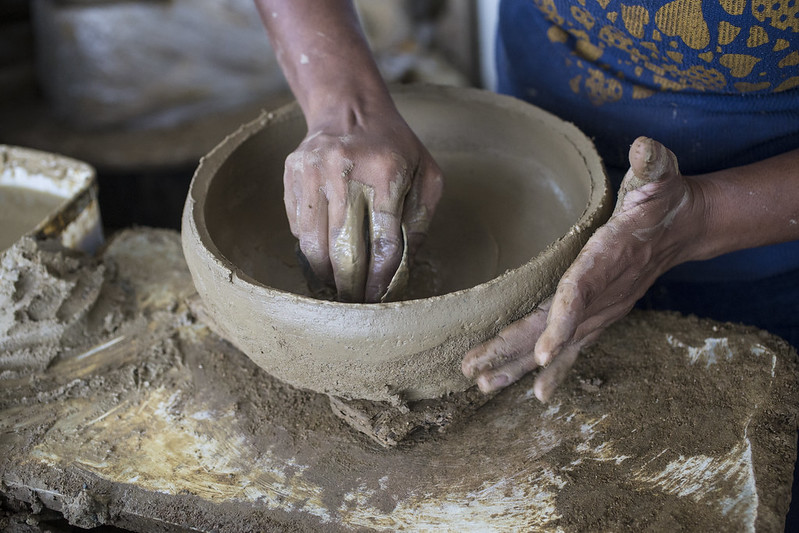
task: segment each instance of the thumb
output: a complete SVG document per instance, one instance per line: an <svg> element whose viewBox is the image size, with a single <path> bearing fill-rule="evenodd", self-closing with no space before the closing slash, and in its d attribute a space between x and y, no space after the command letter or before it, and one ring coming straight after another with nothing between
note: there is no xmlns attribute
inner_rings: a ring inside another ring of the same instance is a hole
<svg viewBox="0 0 799 533"><path fill-rule="evenodd" d="M619 192L614 214L620 210L625 197L632 191L639 189L645 185L679 177L680 173L676 156L662 144L650 138L644 137L638 137L630 147L629 156L630 167L623 180Z"/></svg>

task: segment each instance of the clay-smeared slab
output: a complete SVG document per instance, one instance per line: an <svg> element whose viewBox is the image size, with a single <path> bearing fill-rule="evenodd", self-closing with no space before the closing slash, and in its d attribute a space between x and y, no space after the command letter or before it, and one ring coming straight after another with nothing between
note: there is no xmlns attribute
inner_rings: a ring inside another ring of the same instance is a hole
<svg viewBox="0 0 799 533"><path fill-rule="evenodd" d="M176 234L138 230L116 237L106 252L103 290L85 317L82 342L74 341L45 370L3 369L0 378L0 488L5 497L56 510L83 528L105 523L142 531L349 531L509 531L781 531L788 504L796 444L797 392L796 354L781 340L753 329L660 313L637 313L612 328L583 356L550 405L536 402L529 377L501 393L466 422L387 451L334 417L324 396L293 389L270 377L249 359L194 319L184 301L193 293Z"/></svg>

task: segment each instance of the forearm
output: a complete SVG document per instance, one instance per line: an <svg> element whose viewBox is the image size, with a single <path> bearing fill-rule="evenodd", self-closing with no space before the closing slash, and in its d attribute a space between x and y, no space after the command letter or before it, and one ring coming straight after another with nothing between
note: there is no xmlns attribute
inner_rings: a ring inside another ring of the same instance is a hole
<svg viewBox="0 0 799 533"><path fill-rule="evenodd" d="M799 239L799 149L746 166L733 168L690 178L698 195L702 198L701 220L691 247L691 259L707 259L733 251Z"/></svg>
<svg viewBox="0 0 799 533"><path fill-rule="evenodd" d="M313 122L326 120L326 115L337 109L358 113L390 104L390 97L361 29L357 15L350 0L255 0L256 4L273 46L279 63L311 127Z"/></svg>

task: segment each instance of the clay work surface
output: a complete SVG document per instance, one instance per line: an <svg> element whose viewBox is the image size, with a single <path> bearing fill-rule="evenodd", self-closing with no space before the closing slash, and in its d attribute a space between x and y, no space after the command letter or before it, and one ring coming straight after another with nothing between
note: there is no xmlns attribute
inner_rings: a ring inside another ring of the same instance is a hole
<svg viewBox="0 0 799 533"><path fill-rule="evenodd" d="M783 341L752 329L663 314L635 314L607 332L596 346L586 352L550 405L537 403L528 378L495 397L469 420L387 451L334 416L326 396L295 390L274 379L196 319L185 303L194 293L176 233L135 230L116 236L99 262L73 258L58 269L59 254L27 248L27 264L49 263L33 273L64 278L45 300L30 297L31 290L44 294L35 275L15 281L3 270L0 297L14 304L14 321L2 324L12 341L0 375L0 491L5 499L28 503L33 511L49 508L60 512L72 523L86 528L103 523L141 531L345 531L349 530L478 531L781 531L789 500L796 441L797 394L795 353ZM22 333L35 330L37 320L47 323L38 337ZM0 526L13 528L15 518L6 516ZM25 353L31 354L33 363L25 366Z"/></svg>

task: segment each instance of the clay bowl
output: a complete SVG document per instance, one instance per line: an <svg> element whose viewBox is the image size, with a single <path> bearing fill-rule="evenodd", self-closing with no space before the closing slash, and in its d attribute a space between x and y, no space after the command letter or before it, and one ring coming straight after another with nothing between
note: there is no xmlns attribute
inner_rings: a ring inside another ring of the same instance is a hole
<svg viewBox="0 0 799 533"><path fill-rule="evenodd" d="M216 329L266 371L295 386L344 397L388 401L434 398L471 386L460 372L461 357L470 347L493 336L502 327L526 314L553 292L558 280L594 229L608 218L611 203L603 166L591 142L577 128L519 100L479 90L410 85L393 90L399 110L442 167L446 189L418 263L412 271L408 299L390 303L354 305L310 298L283 207L282 176L285 157L301 142L307 127L296 103L264 115L236 131L202 159L192 182L183 215L183 248L195 284Z"/></svg>

